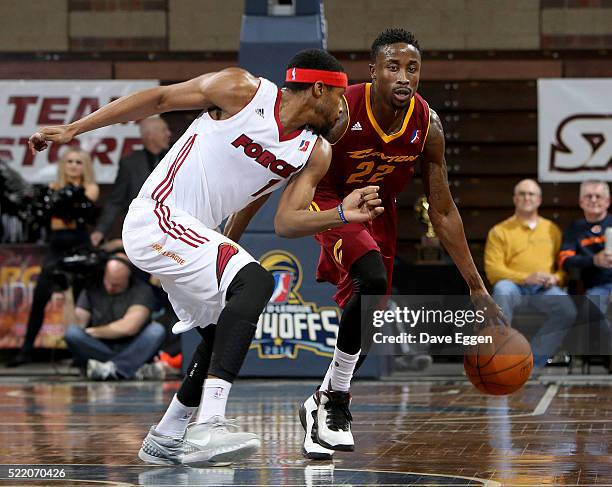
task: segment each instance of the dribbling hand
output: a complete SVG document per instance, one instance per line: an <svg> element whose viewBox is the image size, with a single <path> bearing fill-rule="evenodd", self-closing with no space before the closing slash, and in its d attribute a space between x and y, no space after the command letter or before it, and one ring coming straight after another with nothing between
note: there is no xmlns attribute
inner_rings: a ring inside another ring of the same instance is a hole
<svg viewBox="0 0 612 487"><path fill-rule="evenodd" d="M381 206L382 202L378 194L379 186L369 186L355 190L345 197L342 203L342 207L346 220L351 223L355 222L358 223L370 221L383 213L385 209Z"/></svg>
<svg viewBox="0 0 612 487"><path fill-rule="evenodd" d="M486 326L493 325L510 326L510 325L502 310L489 294L486 290L480 290L476 291L471 291L470 296L476 310L481 311L484 315L484 323L475 323L475 330L477 331L486 327Z"/></svg>

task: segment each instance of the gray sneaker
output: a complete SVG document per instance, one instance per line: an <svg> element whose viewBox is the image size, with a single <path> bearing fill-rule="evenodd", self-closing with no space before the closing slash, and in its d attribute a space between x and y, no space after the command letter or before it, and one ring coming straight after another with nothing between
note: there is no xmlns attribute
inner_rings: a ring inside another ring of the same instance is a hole
<svg viewBox="0 0 612 487"><path fill-rule="evenodd" d="M256 434L236 431L238 427L236 420L229 420L220 416L213 416L203 423L189 425L185 434L185 441L199 446L200 452L187 455L183 458L182 464L194 467L203 467L213 465L227 465L248 458L260 448L261 443Z"/></svg>
<svg viewBox="0 0 612 487"><path fill-rule="evenodd" d="M163 465L170 465L181 464L184 455L199 451L198 447L185 442L183 438L176 438L160 434L156 431L153 425L145 438L138 454L139 458L145 462L150 464Z"/></svg>
<svg viewBox="0 0 612 487"><path fill-rule="evenodd" d="M225 419L219 416L215 416L203 423L189 425L183 438L174 438L162 435L156 432L152 426L138 454L139 458L147 463L163 465L181 464L196 467L225 466L248 457L260 447L260 441L254 433L232 432L227 430L237 428L235 421Z"/></svg>
<svg viewBox="0 0 612 487"><path fill-rule="evenodd" d="M164 380L166 375L164 366L162 362L156 362L152 363L148 363L143 365L135 372L134 377L135 380Z"/></svg>
<svg viewBox="0 0 612 487"><path fill-rule="evenodd" d="M116 367L114 363L110 361L105 362L101 362L93 359L89 359L87 363L87 370L86 374L89 379L94 380L118 380Z"/></svg>

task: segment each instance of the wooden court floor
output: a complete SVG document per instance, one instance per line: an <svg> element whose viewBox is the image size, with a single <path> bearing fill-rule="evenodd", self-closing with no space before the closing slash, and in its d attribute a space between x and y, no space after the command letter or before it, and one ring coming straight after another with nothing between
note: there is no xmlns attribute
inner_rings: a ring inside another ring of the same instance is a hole
<svg viewBox="0 0 612 487"><path fill-rule="evenodd" d="M510 398L485 397L464 381L357 382L354 387L353 411L356 452L338 453L332 462L305 461L299 450L303 434L296 412L299 401L312 390L314 382L238 381L232 390L227 416L239 418L243 428L261 435L263 446L259 453L236 467L203 469L154 467L145 465L135 456L150 425L156 422L180 383L92 383L55 378L1 377L0 382L0 486L123 486L143 485L238 486L405 485L418 486L612 486L612 382L587 385L578 379L571 384L531 382ZM16 479L16 469L28 478ZM39 478L31 478L37 468Z"/></svg>

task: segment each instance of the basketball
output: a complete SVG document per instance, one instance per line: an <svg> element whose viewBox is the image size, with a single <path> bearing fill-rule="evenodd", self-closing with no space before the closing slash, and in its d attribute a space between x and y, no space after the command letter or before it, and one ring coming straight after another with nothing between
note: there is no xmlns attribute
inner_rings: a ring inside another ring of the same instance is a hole
<svg viewBox="0 0 612 487"><path fill-rule="evenodd" d="M483 337L491 337L492 343L485 343L469 347L464 357L464 368L467 376L472 384L481 392L492 395L507 395L519 390L529 378L533 367L533 357L530 345L526 338L519 332L507 326L488 326L478 334Z"/></svg>

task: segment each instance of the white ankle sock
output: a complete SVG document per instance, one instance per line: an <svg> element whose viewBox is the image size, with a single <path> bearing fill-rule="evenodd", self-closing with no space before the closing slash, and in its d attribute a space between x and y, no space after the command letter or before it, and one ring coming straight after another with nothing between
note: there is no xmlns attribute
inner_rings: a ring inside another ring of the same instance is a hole
<svg viewBox="0 0 612 487"><path fill-rule="evenodd" d="M353 355L345 353L340 350L336 347L334 351L334 356L321 386L321 390L330 390L347 392L350 388L350 384L356 364L359 358L360 353Z"/></svg>
<svg viewBox="0 0 612 487"><path fill-rule="evenodd" d="M187 426L194 412L196 411L197 407L189 407L184 405L180 402L175 394L166 412L158 424L154 429L160 434L177 438L182 438L185 432Z"/></svg>
<svg viewBox="0 0 612 487"><path fill-rule="evenodd" d="M201 423L213 416L218 416L225 417L225 412L227 400L232 384L222 379L217 378L213 379L209 379L207 378L204 383L202 398L199 409L196 422Z"/></svg>

